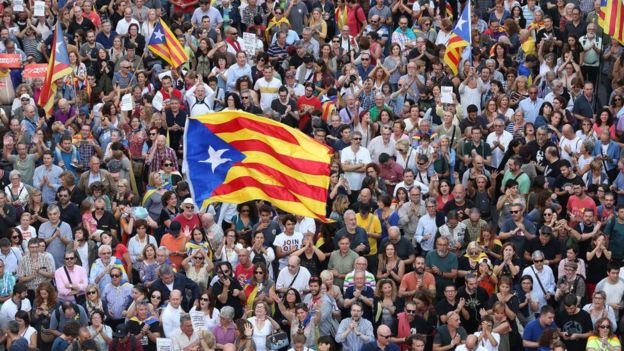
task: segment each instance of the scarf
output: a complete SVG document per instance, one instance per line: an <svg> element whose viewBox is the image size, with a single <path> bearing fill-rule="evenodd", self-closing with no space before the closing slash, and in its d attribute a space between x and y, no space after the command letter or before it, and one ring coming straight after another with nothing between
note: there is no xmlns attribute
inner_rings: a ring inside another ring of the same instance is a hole
<svg viewBox="0 0 624 351"><path fill-rule="evenodd" d="M408 318L407 313L403 312L397 314L398 324L397 333L397 337L401 338L404 337L408 337L410 334L410 324ZM409 344L408 346L405 342L400 344L401 351L405 351L409 349Z"/></svg>
<svg viewBox="0 0 624 351"><path fill-rule="evenodd" d="M234 49L236 53L240 52L241 50L241 48L240 43L239 43L235 40L232 39L228 37L227 39L226 37L226 42L231 45Z"/></svg>

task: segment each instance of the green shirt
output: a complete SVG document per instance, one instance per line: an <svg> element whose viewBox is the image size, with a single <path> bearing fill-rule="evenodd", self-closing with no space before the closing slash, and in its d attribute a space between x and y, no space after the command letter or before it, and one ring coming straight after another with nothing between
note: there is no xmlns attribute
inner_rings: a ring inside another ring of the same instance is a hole
<svg viewBox="0 0 624 351"><path fill-rule="evenodd" d="M517 181L519 185L518 189L519 193L525 195L529 193L530 189L531 182L530 179L527 174L523 172L517 177L516 176L512 174L510 170L506 170L504 174L504 177L502 183L504 187L506 183L509 179L513 179Z"/></svg>
<svg viewBox="0 0 624 351"><path fill-rule="evenodd" d="M471 155L472 150L474 149L478 155L482 156L484 159L491 155L491 149L490 145L482 140L481 141L479 145L475 146L472 140L470 140L464 143L463 154L466 155Z"/></svg>
<svg viewBox="0 0 624 351"><path fill-rule="evenodd" d="M328 264L328 270L335 269L341 274L346 274L353 271L355 260L360 256L355 251L349 250L347 254L343 256L338 249L331 253ZM344 279L338 278L334 275L334 284L340 287L342 287L344 283Z"/></svg>
<svg viewBox="0 0 624 351"><path fill-rule="evenodd" d="M444 257L440 257L436 251L434 250L427 253L426 260L426 267L430 268L436 266L443 273L450 273L454 269L458 269L458 259L454 253L450 252ZM434 275L436 283L436 289L437 291L436 296L443 296L443 293L446 286L454 284L453 279L445 278L440 275Z"/></svg>

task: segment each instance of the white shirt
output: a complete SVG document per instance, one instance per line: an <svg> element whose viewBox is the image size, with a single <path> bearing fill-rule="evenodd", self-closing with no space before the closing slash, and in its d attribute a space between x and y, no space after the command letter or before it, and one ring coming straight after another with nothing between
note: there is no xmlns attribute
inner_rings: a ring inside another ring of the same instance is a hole
<svg viewBox="0 0 624 351"><path fill-rule="evenodd" d="M434 248L435 237L438 230L435 217L431 217L428 213L419 219L416 231L414 237L415 243L420 243L422 250L427 251L432 251ZM429 238L426 240L422 239L425 235L429 235Z"/></svg>
<svg viewBox="0 0 624 351"><path fill-rule="evenodd" d="M17 270L19 264L22 258L22 254L19 249L10 246L10 250L6 256L0 252L0 259L4 262L5 266L5 271L10 272L15 274Z"/></svg>
<svg viewBox="0 0 624 351"><path fill-rule="evenodd" d="M496 340L497 345L493 346L487 338L484 338L481 342L476 350L493 351L497 351L499 350L498 346L500 345L500 334L498 333L493 332L491 333L492 337ZM473 334L478 337L481 333L482 332L478 331Z"/></svg>
<svg viewBox="0 0 624 351"><path fill-rule="evenodd" d="M260 106L264 111L268 110L271 106L272 101L279 97L278 92L279 88L282 86L282 82L278 79L274 77L268 82L264 77L255 82L254 89L255 90L260 92Z"/></svg>
<svg viewBox="0 0 624 351"><path fill-rule="evenodd" d="M279 234L274 240L273 246L276 248L280 247L283 252L291 251L293 247L296 251L302 247L303 235L299 232L295 231L292 235L288 235L284 233ZM279 269L283 269L287 266L288 258L290 257L286 256L279 259Z"/></svg>
<svg viewBox="0 0 624 351"><path fill-rule="evenodd" d="M567 160L571 162L571 156L576 153L580 153L580 148L582 141L580 137L575 135L573 139L569 139L565 137L562 138L559 145L561 152L561 158ZM569 146L571 150L571 154L565 150L565 146Z"/></svg>
<svg viewBox="0 0 624 351"><path fill-rule="evenodd" d="M172 307L171 305L167 305L162 312L161 317L162 325L165 337L173 337L175 330L179 330L180 324L180 317L184 310L179 306L177 309Z"/></svg>
<svg viewBox="0 0 624 351"><path fill-rule="evenodd" d="M190 338L179 328L172 333L171 337L173 344L173 351L181 351L189 345L199 340L199 335L198 331L194 330Z"/></svg>
<svg viewBox="0 0 624 351"><path fill-rule="evenodd" d="M127 35L129 26L132 24L136 24L138 28L140 28L140 24L136 19L132 18L129 22L124 18L118 22L115 30L117 34L123 36ZM149 40L149 37L145 39Z"/></svg>
<svg viewBox="0 0 624 351"><path fill-rule="evenodd" d="M513 138L512 134L504 130L500 136L493 132L488 135L486 141L490 146L492 150L492 167L498 168L503 158L504 154L507 149L509 144ZM503 146L503 150L502 150L494 145L494 141L497 141Z"/></svg>
<svg viewBox="0 0 624 351"><path fill-rule="evenodd" d="M2 304L2 306L0 309L0 325L3 329L7 329L6 328L8 321L15 319L15 315L18 311L18 305L16 305L12 298ZM32 308L29 299L23 299L21 303L21 307L19 310L27 312L30 312Z"/></svg>
<svg viewBox="0 0 624 351"><path fill-rule="evenodd" d="M536 296L538 301L539 309L547 304L544 293L537 279L536 274L539 278L545 291L553 296L555 292L556 285L553 273L551 268L544 264L541 272L536 270L533 265L525 268L523 271L522 275L530 275L533 279L533 292ZM622 290L624 291L624 285Z"/></svg>
<svg viewBox="0 0 624 351"><path fill-rule="evenodd" d="M185 93L185 97L189 107L189 115L192 117L208 113L213 111L215 96L215 92L208 85L204 83L205 96L202 102L198 102L198 100L194 94L197 86L196 85L192 87Z"/></svg>
<svg viewBox="0 0 624 351"><path fill-rule="evenodd" d="M291 287L295 289L301 293L309 288L309 282L311 275L307 268L300 266L298 274L296 272L294 275L289 272L288 267L281 269L276 282L276 289L288 288Z"/></svg>
<svg viewBox="0 0 624 351"><path fill-rule="evenodd" d="M365 165L371 162L371 158L369 150L361 146L358 151L354 152L351 146L344 148L341 152L341 162L344 164L354 165L361 164ZM359 191L361 188L362 182L365 177L365 172L354 172L350 171L344 173L349 185L352 190Z"/></svg>
<svg viewBox="0 0 624 351"><path fill-rule="evenodd" d="M308 232L315 233L316 233L316 227L315 223L313 219L308 217L304 217L301 221L295 224L295 232L298 232L304 234Z"/></svg>
<svg viewBox="0 0 624 351"><path fill-rule="evenodd" d="M455 351L468 351L467 346L466 348L465 344L461 344L455 348ZM489 350L480 345L479 345L473 350L470 351L487 351ZM497 348L496 349L497 351Z"/></svg>
<svg viewBox="0 0 624 351"><path fill-rule="evenodd" d="M370 152L372 161L379 164L379 157L382 153L386 153L390 156L394 156L396 152L395 147L395 142L390 138L387 144L383 142L383 136L379 135L370 141L367 147Z"/></svg>

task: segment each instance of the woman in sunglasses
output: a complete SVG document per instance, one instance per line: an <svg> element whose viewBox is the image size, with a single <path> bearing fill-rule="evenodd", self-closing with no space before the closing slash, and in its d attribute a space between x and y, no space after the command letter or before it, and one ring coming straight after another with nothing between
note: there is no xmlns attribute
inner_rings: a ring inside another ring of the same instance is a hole
<svg viewBox="0 0 624 351"><path fill-rule="evenodd" d="M197 283L202 290L207 288L210 277L210 272L212 272L214 268L212 261L208 257L207 253L204 249L198 248L192 250L190 254L182 261L182 266L184 267L187 277ZM197 228L193 230L194 235L198 232L202 232Z"/></svg>
<svg viewBox="0 0 624 351"><path fill-rule="evenodd" d="M163 304L162 293L158 290L153 290L149 296L149 302L150 304L149 309L154 311L154 315L153 316L158 319L162 308L164 308Z"/></svg>
<svg viewBox="0 0 624 351"><path fill-rule="evenodd" d="M86 299L87 315L91 315L94 311L99 310L103 311L103 305L100 290L97 284L88 284L86 291Z"/></svg>
<svg viewBox="0 0 624 351"><path fill-rule="evenodd" d="M199 312L203 313L204 317L204 329L211 331L214 327L218 325L220 321L220 311L215 306L214 296L209 294L208 290L204 290L199 299L196 300L194 305L191 309L189 313L193 315L195 313Z"/></svg>
<svg viewBox="0 0 624 351"><path fill-rule="evenodd" d="M587 342L586 351L597 351L602 350L617 351L621 350L621 345L620 341L617 336L613 333L614 328L610 319L602 317L596 322L594 328L594 335L589 337Z"/></svg>

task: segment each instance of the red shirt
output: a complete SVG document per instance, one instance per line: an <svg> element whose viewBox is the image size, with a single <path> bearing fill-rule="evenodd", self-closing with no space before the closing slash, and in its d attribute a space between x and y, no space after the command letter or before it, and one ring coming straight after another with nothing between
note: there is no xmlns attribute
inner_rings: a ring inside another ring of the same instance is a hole
<svg viewBox="0 0 624 351"><path fill-rule="evenodd" d="M235 277L239 282L243 281L247 284L250 283L254 273L254 267L255 267L252 263L249 268L245 268L240 262L236 267L235 272Z"/></svg>
<svg viewBox="0 0 624 351"><path fill-rule="evenodd" d="M162 94L163 98L163 104L165 108L169 108L169 104L168 103L172 96L173 96L177 97L180 103L180 109L183 110L185 109L182 97L182 93L177 89L173 88L171 93L172 94L168 93L163 89L161 89L160 92Z"/></svg>
<svg viewBox="0 0 624 351"><path fill-rule="evenodd" d="M187 239L190 239L190 236L195 228L197 228L201 227L201 222L199 216L200 215L195 214L189 219L186 218L182 212L173 219L181 224L181 233L185 233L188 227L189 238L188 236Z"/></svg>
<svg viewBox="0 0 624 351"><path fill-rule="evenodd" d="M311 106L315 110L321 110L322 108L321 102L317 96L313 96L308 98L304 95L299 97L297 101L297 107L300 112L304 109L305 106ZM299 129L303 130L308 122L311 118L311 114L307 113L301 116L298 125Z"/></svg>
<svg viewBox="0 0 624 351"><path fill-rule="evenodd" d="M574 195L568 199L567 208L568 213L571 218L582 219L583 213L585 209L592 209L594 213L595 218L597 218L597 207L594 201L591 197L587 196L581 200L578 196ZM569 226L574 228L578 222L578 221L569 220Z"/></svg>

